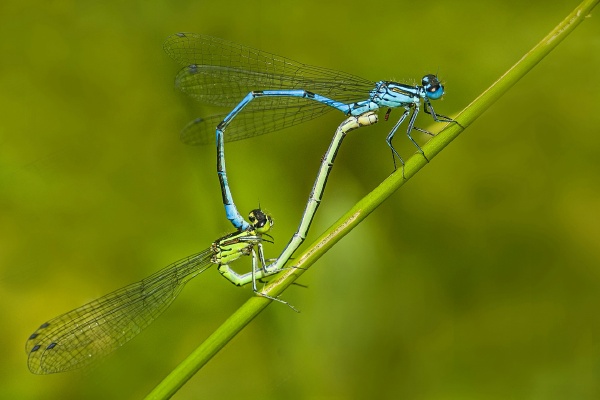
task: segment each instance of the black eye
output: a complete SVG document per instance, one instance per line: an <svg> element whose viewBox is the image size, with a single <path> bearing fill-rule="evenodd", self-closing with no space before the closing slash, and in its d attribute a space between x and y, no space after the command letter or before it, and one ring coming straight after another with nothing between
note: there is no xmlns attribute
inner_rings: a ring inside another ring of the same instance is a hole
<svg viewBox="0 0 600 400"><path fill-rule="evenodd" d="M426 89L428 92L433 93L440 89L440 85L438 81L438 83L434 85L433 84L429 84L426 88Z"/></svg>
<svg viewBox="0 0 600 400"><path fill-rule="evenodd" d="M429 75L425 75L422 79L422 85L425 87L434 86L438 87L440 83L437 77L438 76L436 76L432 74L427 74Z"/></svg>
<svg viewBox="0 0 600 400"><path fill-rule="evenodd" d="M248 218L249 221L254 228L261 228L265 226L268 221L267 218L266 214L264 213L259 209L255 209L250 212Z"/></svg>

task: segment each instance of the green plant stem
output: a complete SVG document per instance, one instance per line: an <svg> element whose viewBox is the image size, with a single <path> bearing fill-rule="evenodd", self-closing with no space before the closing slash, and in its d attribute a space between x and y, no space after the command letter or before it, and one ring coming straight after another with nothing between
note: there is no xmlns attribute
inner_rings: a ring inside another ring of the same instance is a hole
<svg viewBox="0 0 600 400"><path fill-rule="evenodd" d="M468 126L525 75L565 38L578 24L584 20L600 0L585 0L543 39L490 87L461 112L456 119L462 126L451 124L422 147L428 159L432 159ZM278 296L326 252L354 228L385 200L428 163L422 155L417 153L406 161L404 178L401 171L397 171L387 178L374 190L362 199L315 241L296 261L293 268L287 269L269 283L263 292L271 296ZM148 395L146 399L164 399L169 398L272 301L268 299L254 295L233 314L189 356L178 366Z"/></svg>

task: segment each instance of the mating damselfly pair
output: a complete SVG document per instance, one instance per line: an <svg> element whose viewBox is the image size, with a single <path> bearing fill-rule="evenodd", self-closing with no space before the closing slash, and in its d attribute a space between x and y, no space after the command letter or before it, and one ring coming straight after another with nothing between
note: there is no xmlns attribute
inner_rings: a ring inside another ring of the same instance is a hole
<svg viewBox="0 0 600 400"><path fill-rule="evenodd" d="M217 143L217 168L226 215L237 231L217 240L206 250L174 263L143 280L125 287L42 324L27 340L28 365L32 372L42 374L66 371L84 366L111 352L137 335L167 308L187 282L214 264L225 278L237 285L252 283L254 292L274 300L258 291L255 281L280 271L305 238L321 200L327 179L342 141L349 131L377 122L376 110L387 107L386 120L391 108L404 108L403 113L388 135L386 141L403 166L404 162L391 142L400 125L409 116L407 135L424 157L421 149L411 136L413 130L428 132L414 126L422 100L423 110L438 122L458 122L435 112L430 102L443 96L444 88L435 75L425 75L421 85L412 86L390 81L372 82L352 75L329 69L311 66L224 40L198 34L180 33L168 38L164 45L165 52L185 67L176 76L176 86L196 99L215 105L233 108L230 113L192 121L182 132L182 140L189 144ZM274 222L260 210L253 210L247 222L237 211L228 182L225 166L224 142L243 139L295 125L323 114L334 108L349 116L338 128L324 157L299 226L280 256L271 263L266 262L261 243ZM244 255L252 256L252 271L241 276L228 265Z"/></svg>

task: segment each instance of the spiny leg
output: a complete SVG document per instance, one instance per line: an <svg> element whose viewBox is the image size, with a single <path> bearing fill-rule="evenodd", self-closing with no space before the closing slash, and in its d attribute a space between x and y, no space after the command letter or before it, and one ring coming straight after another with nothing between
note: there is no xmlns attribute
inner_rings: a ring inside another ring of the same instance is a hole
<svg viewBox="0 0 600 400"><path fill-rule="evenodd" d="M396 132L399 127L410 113L410 108L405 106L405 111L397 122L392 129L386 138L386 141L392 152L393 161L394 165L394 170L398 169L397 168L396 161L397 156L402 166L402 172L403 178L405 178L404 173L404 166L405 164L403 159L393 146L392 141L394 137Z"/></svg>
<svg viewBox="0 0 600 400"><path fill-rule="evenodd" d="M457 121L451 118L444 115L438 114L435 111L432 106L430 102L424 102L424 112L432 116L433 120L437 122L442 122L455 123L464 129L464 126L463 126Z"/></svg>
<svg viewBox="0 0 600 400"><path fill-rule="evenodd" d="M257 279L256 277L260 275L260 277L265 276L264 273L263 268L258 266L257 257L256 253L254 249L252 249L252 288L254 293L259 296L275 301L277 301L288 306L293 310L298 313L300 312L293 306L289 303L277 297L273 297L263 292L258 290L256 283Z"/></svg>
<svg viewBox="0 0 600 400"><path fill-rule="evenodd" d="M414 109L408 124L407 131L407 135L408 137L416 147L418 151L422 154L426 161L429 162L429 160L417 142L412 138L411 133L414 128L414 124L418 115L419 111L419 106L418 104L414 104ZM417 130L422 131L421 129L417 129Z"/></svg>

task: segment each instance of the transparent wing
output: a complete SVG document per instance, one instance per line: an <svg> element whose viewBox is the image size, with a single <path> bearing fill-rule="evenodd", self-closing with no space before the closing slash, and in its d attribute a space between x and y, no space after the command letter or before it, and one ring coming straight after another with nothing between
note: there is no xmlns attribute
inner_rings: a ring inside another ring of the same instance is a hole
<svg viewBox="0 0 600 400"><path fill-rule="evenodd" d="M304 64L283 57L228 41L201 34L187 33L179 33L168 37L164 44L164 51L176 61L185 67L178 74L176 84L181 90L206 103L222 106L233 107L249 92L259 90L302 89L314 92L338 101L351 102L367 99L374 86L373 82L354 75L331 69Z"/></svg>
<svg viewBox="0 0 600 400"><path fill-rule="evenodd" d="M209 249L178 261L144 279L113 292L42 324L27 340L26 351L29 356L28 365L31 372L38 374L46 374L66 371L86 366L113 351L133 338L158 317L173 301L187 282L211 266L212 251Z"/></svg>
<svg viewBox="0 0 600 400"><path fill-rule="evenodd" d="M344 103L351 103L368 99L369 93L375 86L373 82L344 72L303 64L286 58L210 36L190 33L179 33L169 37L164 44L165 52L185 67L177 75L175 84L183 92L204 103L231 108L235 107L250 91L269 90L307 90ZM301 98L281 97L259 97L249 103L227 128L226 141L239 140L292 126L317 117L329 111L329 107L315 101ZM226 114L198 119L187 126L182 134L182 139L189 144L204 144L214 142L214 130Z"/></svg>
<svg viewBox="0 0 600 400"><path fill-rule="evenodd" d="M237 115L228 127L224 136L226 142L236 141L293 126L312 119L332 110L332 108L318 102L309 102L302 99L290 97L286 98L261 98L256 100L248 105L266 100L281 103L276 107L266 110L255 110L245 111ZM181 132L181 140L185 143L191 145L202 145L215 143L215 130L218 124L224 119L227 114L222 114L203 118L198 118L187 125Z"/></svg>

